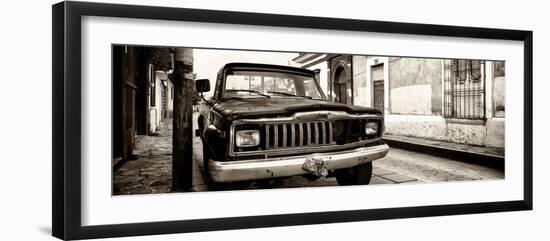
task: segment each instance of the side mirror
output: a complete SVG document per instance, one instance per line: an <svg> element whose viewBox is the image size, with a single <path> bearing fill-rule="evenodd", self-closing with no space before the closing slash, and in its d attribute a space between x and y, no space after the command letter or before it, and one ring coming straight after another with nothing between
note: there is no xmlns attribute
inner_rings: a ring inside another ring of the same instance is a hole
<svg viewBox="0 0 550 241"><path fill-rule="evenodd" d="M197 92L201 93L204 92L209 92L210 90L210 83L209 79L197 79L195 82Z"/></svg>

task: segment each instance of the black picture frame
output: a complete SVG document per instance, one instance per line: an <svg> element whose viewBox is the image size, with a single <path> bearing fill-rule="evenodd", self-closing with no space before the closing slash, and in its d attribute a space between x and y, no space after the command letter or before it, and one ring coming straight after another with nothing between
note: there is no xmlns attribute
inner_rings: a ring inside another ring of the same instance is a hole
<svg viewBox="0 0 550 241"><path fill-rule="evenodd" d="M53 64L52 76L53 80L52 158L53 162L52 229L53 236L63 239L80 239L159 234L283 226L376 220L509 211L532 210L533 199L532 186L532 87L533 83L532 74L533 58L532 31L435 25L301 16L176 8L81 2L60 2L52 6L53 24L52 60ZM443 36L522 41L524 45L524 171L524 192L523 199L497 202L473 203L413 207L305 213L191 220L154 222L120 224L92 226L82 226L81 221L81 87L81 20L82 16L95 16L183 21L305 28L435 36Z"/></svg>

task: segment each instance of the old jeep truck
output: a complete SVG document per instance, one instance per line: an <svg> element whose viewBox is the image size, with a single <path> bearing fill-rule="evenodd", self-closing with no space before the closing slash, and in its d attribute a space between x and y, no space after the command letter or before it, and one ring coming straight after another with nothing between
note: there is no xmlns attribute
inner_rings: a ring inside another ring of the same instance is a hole
<svg viewBox="0 0 550 241"><path fill-rule="evenodd" d="M199 108L198 127L197 134L202 139L204 167L208 186L214 187L242 181L275 180L282 178L301 175L309 179L320 177L335 176L339 185L369 184L372 173L372 161L384 157L390 149L382 140L384 125L382 113L375 109L329 102L319 86L314 72L306 69L285 66L245 63L228 63L218 72L212 99L205 99L202 93L210 91L210 83L208 79L195 80L196 88L203 99Z"/></svg>

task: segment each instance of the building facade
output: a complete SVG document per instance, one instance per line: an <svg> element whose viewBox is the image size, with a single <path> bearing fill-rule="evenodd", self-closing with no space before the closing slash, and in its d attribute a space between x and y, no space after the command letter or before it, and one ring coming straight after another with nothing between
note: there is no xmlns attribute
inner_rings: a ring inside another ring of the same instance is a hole
<svg viewBox="0 0 550 241"><path fill-rule="evenodd" d="M172 82L168 77L167 72L156 70L150 49L142 47L122 46L113 46L113 77L112 82L113 88L112 92L113 148L113 159L127 159L131 157L135 144L136 135L153 135L157 130L161 122L166 120L172 117L174 93L174 87Z"/></svg>
<svg viewBox="0 0 550 241"><path fill-rule="evenodd" d="M303 53L292 60L293 65L316 71L320 85L330 101L370 107L383 111L386 125L386 134L407 136L489 147L504 147L505 87L505 62L494 61L390 57L319 54Z"/></svg>
<svg viewBox="0 0 550 241"><path fill-rule="evenodd" d="M149 98L150 98L148 110L149 110L149 133L155 133L161 123L167 119L171 119L173 115L173 100L174 86L172 82L168 77L168 73L163 71L154 71L154 75L151 82Z"/></svg>

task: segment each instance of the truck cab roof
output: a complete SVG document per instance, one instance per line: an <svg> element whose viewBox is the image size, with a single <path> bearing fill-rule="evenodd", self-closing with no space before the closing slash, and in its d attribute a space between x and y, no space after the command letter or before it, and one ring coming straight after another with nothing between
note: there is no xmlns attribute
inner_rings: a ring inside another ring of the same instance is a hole
<svg viewBox="0 0 550 241"><path fill-rule="evenodd" d="M265 64L252 63L236 62L228 63L223 66L221 70L241 70L260 71L281 72L285 72L309 76L315 76L315 73L312 71L307 69L288 66L279 65Z"/></svg>

